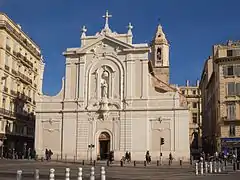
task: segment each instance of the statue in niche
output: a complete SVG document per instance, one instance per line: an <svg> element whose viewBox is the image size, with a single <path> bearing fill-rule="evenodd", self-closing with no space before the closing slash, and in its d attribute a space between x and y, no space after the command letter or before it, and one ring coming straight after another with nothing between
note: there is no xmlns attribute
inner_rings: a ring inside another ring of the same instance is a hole
<svg viewBox="0 0 240 180"><path fill-rule="evenodd" d="M103 71L102 75L101 84L101 92L102 98L108 98L109 96L108 88L109 76L107 71Z"/></svg>

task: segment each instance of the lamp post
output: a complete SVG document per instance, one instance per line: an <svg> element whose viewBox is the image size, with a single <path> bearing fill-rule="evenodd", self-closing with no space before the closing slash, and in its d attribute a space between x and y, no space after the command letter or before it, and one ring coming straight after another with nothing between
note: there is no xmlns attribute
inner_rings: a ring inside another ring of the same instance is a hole
<svg viewBox="0 0 240 180"><path fill-rule="evenodd" d="M92 164L92 149L96 146L92 144L90 144L89 143L88 148L90 148L90 164Z"/></svg>

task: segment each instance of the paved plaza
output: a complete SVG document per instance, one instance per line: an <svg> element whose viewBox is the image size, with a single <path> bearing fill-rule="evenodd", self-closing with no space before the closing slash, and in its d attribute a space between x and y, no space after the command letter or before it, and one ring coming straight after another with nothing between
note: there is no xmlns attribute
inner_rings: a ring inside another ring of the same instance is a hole
<svg viewBox="0 0 240 180"><path fill-rule="evenodd" d="M229 173L205 175L206 176L196 176L194 172L194 167L189 165L185 164L181 167L177 164L170 167L168 165L158 166L157 167L155 163L144 168L143 164L138 164L135 168L132 163L120 168L119 164L115 164L108 167L106 167L106 179L113 180L149 180L185 180L198 179L209 180L207 179L216 180L224 180L227 178L231 178L232 180L239 179L240 173L236 172L232 172L229 166ZM41 162L22 160L0 160L0 180L16 180L16 170L23 170L23 176L22 180L33 180L33 176L35 169L40 169L40 179L44 180L48 180L49 169L54 167L55 171L55 180L65 180L64 176L65 168L68 167L71 169L71 180L77 180L78 167L82 167L83 169L84 180L88 180L90 175L90 165L85 165L69 163L53 162ZM106 163L99 164L99 162L95 168L95 174L96 180L100 179L100 167L106 165Z"/></svg>

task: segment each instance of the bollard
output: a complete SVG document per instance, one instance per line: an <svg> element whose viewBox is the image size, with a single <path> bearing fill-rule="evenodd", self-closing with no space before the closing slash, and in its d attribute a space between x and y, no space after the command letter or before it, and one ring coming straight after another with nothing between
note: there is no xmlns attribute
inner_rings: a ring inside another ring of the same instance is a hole
<svg viewBox="0 0 240 180"><path fill-rule="evenodd" d="M101 167L101 180L106 180L106 174L105 176L106 172L105 174L105 168L103 167Z"/></svg>
<svg viewBox="0 0 240 180"><path fill-rule="evenodd" d="M80 168L82 167L78 168L78 179L76 180L83 180L82 177L83 173L82 172L82 168Z"/></svg>
<svg viewBox="0 0 240 180"><path fill-rule="evenodd" d="M180 165L182 168L182 160L180 158Z"/></svg>
<svg viewBox="0 0 240 180"><path fill-rule="evenodd" d="M22 180L22 170L18 170L17 173L17 178L15 179L19 180Z"/></svg>
<svg viewBox="0 0 240 180"><path fill-rule="evenodd" d="M136 165L136 161L134 161L134 168Z"/></svg>
<svg viewBox="0 0 240 180"><path fill-rule="evenodd" d="M217 165L215 160L213 163L214 169L214 173L217 173Z"/></svg>
<svg viewBox="0 0 240 180"><path fill-rule="evenodd" d="M65 163L67 163L67 155L65 155Z"/></svg>
<svg viewBox="0 0 240 180"><path fill-rule="evenodd" d="M218 165L218 172L221 173L221 164L219 160Z"/></svg>
<svg viewBox="0 0 240 180"><path fill-rule="evenodd" d="M240 163L238 161L237 164L237 170L240 170Z"/></svg>
<svg viewBox="0 0 240 180"><path fill-rule="evenodd" d="M195 172L197 176L198 174L198 163L196 163L195 166Z"/></svg>
<svg viewBox="0 0 240 180"><path fill-rule="evenodd" d="M90 180L95 180L95 176L94 173L95 175L94 171L94 167L91 167L90 178Z"/></svg>
<svg viewBox="0 0 240 180"><path fill-rule="evenodd" d="M212 173L213 171L213 166L212 162L209 162L209 172Z"/></svg>
<svg viewBox="0 0 240 180"><path fill-rule="evenodd" d="M109 166L109 160L107 160L107 166Z"/></svg>
<svg viewBox="0 0 240 180"><path fill-rule="evenodd" d="M53 169L50 169L49 180L54 180L55 178L55 174L54 176L55 169L51 168Z"/></svg>
<svg viewBox="0 0 240 180"><path fill-rule="evenodd" d="M66 168L65 173L65 180L70 180L70 168Z"/></svg>
<svg viewBox="0 0 240 180"><path fill-rule="evenodd" d="M34 175L35 180L39 180L39 169L36 169Z"/></svg>
<svg viewBox="0 0 240 180"><path fill-rule="evenodd" d="M159 166L159 160L157 160L157 166Z"/></svg>
<svg viewBox="0 0 240 180"><path fill-rule="evenodd" d="M96 165L96 160L94 160L93 162L94 168Z"/></svg>
<svg viewBox="0 0 240 180"><path fill-rule="evenodd" d="M123 167L123 161L121 159L120 164L120 166Z"/></svg>
<svg viewBox="0 0 240 180"><path fill-rule="evenodd" d="M207 175L208 171L208 164L209 163L205 162L205 172Z"/></svg>
<svg viewBox="0 0 240 180"><path fill-rule="evenodd" d="M86 164L85 163L84 159L82 162L82 165Z"/></svg>
<svg viewBox="0 0 240 180"><path fill-rule="evenodd" d="M144 161L144 165L146 168L146 161Z"/></svg>
<svg viewBox="0 0 240 180"><path fill-rule="evenodd" d="M203 175L203 162L201 162L200 165L200 174Z"/></svg>
<svg viewBox="0 0 240 180"><path fill-rule="evenodd" d="M76 156L74 156L74 162L72 163L76 163Z"/></svg>

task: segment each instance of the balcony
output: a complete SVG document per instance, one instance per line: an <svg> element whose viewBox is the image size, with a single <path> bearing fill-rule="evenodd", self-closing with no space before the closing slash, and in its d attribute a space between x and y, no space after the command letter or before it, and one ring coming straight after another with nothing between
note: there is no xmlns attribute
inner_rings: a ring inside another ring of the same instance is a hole
<svg viewBox="0 0 240 180"><path fill-rule="evenodd" d="M21 36L21 34L16 31L14 27L13 27L8 23L4 20L0 20L0 29L6 29L6 31L7 31L18 39L21 45L22 45L27 49L34 55L39 59L41 58L41 55L34 46L29 43L28 43L27 39Z"/></svg>
<svg viewBox="0 0 240 180"><path fill-rule="evenodd" d="M4 88L4 92L8 93L8 89L5 85Z"/></svg>
<svg viewBox="0 0 240 180"><path fill-rule="evenodd" d="M17 76L26 83L31 84L32 84L32 80L25 75L19 72L18 71L18 75Z"/></svg>
<svg viewBox="0 0 240 180"><path fill-rule="evenodd" d="M15 113L11 111L7 110L3 108L0 108L0 114L6 115L7 116L11 116L11 117L15 116Z"/></svg>
<svg viewBox="0 0 240 180"><path fill-rule="evenodd" d="M21 121L21 120L25 121L34 120L36 119L36 117L33 113L29 113L24 111L25 112L15 112L8 110L4 108L0 108L0 114L10 117L15 117L19 120Z"/></svg>
<svg viewBox="0 0 240 180"><path fill-rule="evenodd" d="M9 69L9 66L5 65L5 70L8 71L9 71L10 67Z"/></svg>
<svg viewBox="0 0 240 180"><path fill-rule="evenodd" d="M222 119L221 120L224 122L228 122L239 121L240 123L240 119L236 117L229 117L225 116L220 118Z"/></svg>
<svg viewBox="0 0 240 180"><path fill-rule="evenodd" d="M11 47L7 45L6 46L6 50L9 52L11 52Z"/></svg>

